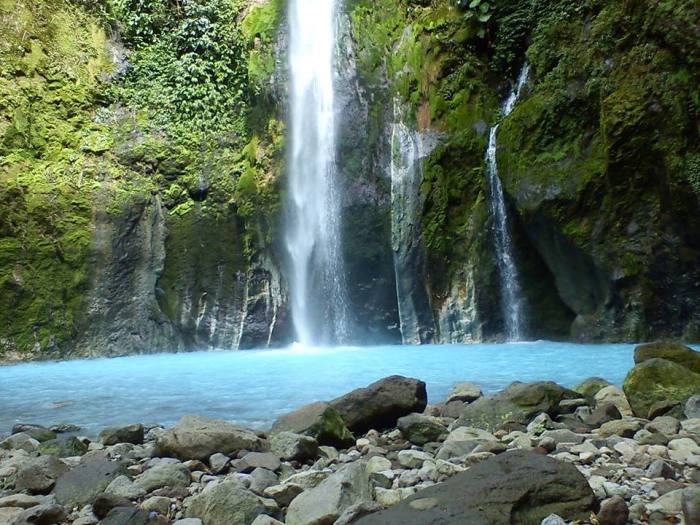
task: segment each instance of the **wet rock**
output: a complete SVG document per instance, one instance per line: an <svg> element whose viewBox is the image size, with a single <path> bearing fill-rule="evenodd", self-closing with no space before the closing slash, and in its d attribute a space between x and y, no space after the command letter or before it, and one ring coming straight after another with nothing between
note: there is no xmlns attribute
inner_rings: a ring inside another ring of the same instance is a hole
<svg viewBox="0 0 700 525"><path fill-rule="evenodd" d="M83 461L78 465L58 478L54 491L57 502L68 507L90 505L96 497L105 490L110 483L125 471L124 467L121 463L100 458L91 458Z"/></svg>
<svg viewBox="0 0 700 525"><path fill-rule="evenodd" d="M72 433L80 431L81 427L73 424L67 423L59 423L61 424L54 425L50 427L50 430L58 434L65 433Z"/></svg>
<svg viewBox="0 0 700 525"><path fill-rule="evenodd" d="M15 487L19 491L26 491L32 494L46 494L54 487L57 479L69 470L68 466L58 459L52 456L41 456L39 457L30 459L21 465L16 475Z"/></svg>
<svg viewBox="0 0 700 525"><path fill-rule="evenodd" d="M134 483L148 493L164 487L177 488L184 488L188 486L190 481L189 471L182 463L174 463L161 461L135 478Z"/></svg>
<svg viewBox="0 0 700 525"><path fill-rule="evenodd" d="M343 512L354 504L372 501L372 491L364 462L355 462L342 467L315 488L301 494L294 499L289 506L286 518L287 525L322 525L334 522Z"/></svg>
<svg viewBox="0 0 700 525"><path fill-rule="evenodd" d="M242 487L238 482L231 480L225 480L208 486L198 495L193 497L186 512L186 517L200 518L205 525L248 525L258 516L265 513L265 506L262 499Z"/></svg>
<svg viewBox="0 0 700 525"><path fill-rule="evenodd" d="M277 455L280 459L288 461L304 461L316 458L319 453L319 443L312 437L285 431L271 435L270 440L270 447L272 452Z"/></svg>
<svg viewBox="0 0 700 525"><path fill-rule="evenodd" d="M569 520L587 518L594 506L595 498L585 479L572 465L560 462L544 456L523 451L515 451L502 454L477 465L445 482L421 491L389 509L366 517L358 521L357 525L422 525L426 523L459 523L463 525L509 525L513 523L538 524L547 516L553 512ZM517 471L518 477L507 474Z"/></svg>
<svg viewBox="0 0 700 525"><path fill-rule="evenodd" d="M62 522L66 516L66 511L62 506L53 504L46 504L32 507L21 512L15 519L12 525L53 525Z"/></svg>
<svg viewBox="0 0 700 525"><path fill-rule="evenodd" d="M446 436L448 433L447 429L438 418L419 414L411 414L398 419L397 426L407 440L416 445L424 445L425 443L437 441Z"/></svg>
<svg viewBox="0 0 700 525"><path fill-rule="evenodd" d="M365 432L370 429L382 429L395 426L398 418L413 413L421 413L427 405L427 395L425 383L419 380L400 376L390 376L374 383L365 388L357 389L330 402L330 406L338 412L350 430L354 432Z"/></svg>
<svg viewBox="0 0 700 525"><path fill-rule="evenodd" d="M612 497L601 502L600 510L597 515L599 525L626 525L629 515L629 510L623 497L617 496Z"/></svg>
<svg viewBox="0 0 700 525"><path fill-rule="evenodd" d="M99 436L100 442L106 446L115 445L119 443L129 443L138 445L144 443L144 426L139 424L126 425L128 426L107 428L102 431Z"/></svg>
<svg viewBox="0 0 700 525"><path fill-rule="evenodd" d="M445 401L446 404L455 401L469 403L483 396L483 394L480 388L472 383L468 382L460 382L453 387L449 393Z"/></svg>
<svg viewBox="0 0 700 525"><path fill-rule="evenodd" d="M30 424L15 424L12 429L12 434L22 433L26 434L40 442L40 443L51 440L56 439L56 433L47 428L40 425Z"/></svg>
<svg viewBox="0 0 700 525"><path fill-rule="evenodd" d="M220 420L215 420L197 416L184 416L173 428L160 435L156 440L155 456L169 456L184 460L196 459L204 462L215 453L232 454L241 450L258 451L264 451L267 447L267 443L253 432Z"/></svg>
<svg viewBox="0 0 700 525"><path fill-rule="evenodd" d="M272 435L285 431L311 436L316 439L319 444L335 446L342 448L350 446L355 443L355 438L347 427L340 413L326 403L320 402L304 406L277 419L272 427Z"/></svg>

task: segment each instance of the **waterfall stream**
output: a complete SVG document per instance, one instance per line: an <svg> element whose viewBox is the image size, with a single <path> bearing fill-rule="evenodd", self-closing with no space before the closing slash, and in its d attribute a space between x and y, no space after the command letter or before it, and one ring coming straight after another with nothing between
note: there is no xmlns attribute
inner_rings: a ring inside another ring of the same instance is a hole
<svg viewBox="0 0 700 525"><path fill-rule="evenodd" d="M500 276L501 298L507 340L516 341L523 338L523 303L517 266L515 262L512 239L510 232L506 205L502 185L498 174L497 155L497 139L499 124L491 127L486 157L487 168L490 190L490 202L494 225L495 246L498 266ZM509 116L520 96L522 90L528 79L529 67L525 63L514 88L502 107L502 117Z"/></svg>
<svg viewBox="0 0 700 525"><path fill-rule="evenodd" d="M335 164L336 138L334 79L336 40L336 0L291 0L289 10L290 37L289 56L290 86L290 148L285 242L289 258L289 281L292 316L298 342L304 345L313 345L344 342L348 333L346 287L340 240L340 222L341 208L337 185Z"/></svg>

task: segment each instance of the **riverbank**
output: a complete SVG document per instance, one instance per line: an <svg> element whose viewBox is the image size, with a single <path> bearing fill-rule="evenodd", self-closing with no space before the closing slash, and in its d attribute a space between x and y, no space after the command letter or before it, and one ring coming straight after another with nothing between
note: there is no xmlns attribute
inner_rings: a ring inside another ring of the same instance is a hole
<svg viewBox="0 0 700 525"><path fill-rule="evenodd" d="M571 390L551 382L515 383L489 397L471 383L456 384L442 401L429 406L424 382L400 376L389 377L326 402L307 405L278 418L269 431L257 432L223 421L187 415L171 428L138 424L103 430L97 439L80 438L80 430L66 426L51 430L34 425L16 425L11 436L0 442L0 523L73 523L78 525L150 523L188 525L356 524L536 524L589 523L598 525L696 523L700 516L700 399L696 382L699 353L678 345L646 345L635 350L635 366L626 377L623 389L599 379L589 379ZM645 375L663 366L667 374Z"/></svg>

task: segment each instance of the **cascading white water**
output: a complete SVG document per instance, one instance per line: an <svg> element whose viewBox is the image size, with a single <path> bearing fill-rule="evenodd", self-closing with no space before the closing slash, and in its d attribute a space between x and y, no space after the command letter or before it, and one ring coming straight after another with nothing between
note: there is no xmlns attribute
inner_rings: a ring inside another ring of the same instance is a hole
<svg viewBox="0 0 700 525"><path fill-rule="evenodd" d="M348 330L346 290L340 240L340 217L341 209L335 178L336 129L334 95L334 76L336 41L336 0L291 0L289 6L290 128L289 186L287 200L286 245L290 263L289 282L292 314L297 340L304 345L345 342Z"/></svg>
<svg viewBox="0 0 700 525"><path fill-rule="evenodd" d="M521 287L517 267L514 258L512 240L509 228L507 212L502 185L498 174L497 157L497 137L499 125L495 125L490 131L489 141L486 155L487 169L490 188L490 202L492 214L494 221L495 245L500 278L503 313L507 338L512 341L520 340L523 336L522 331L523 320ZM508 116L512 111L528 79L529 67L525 63L518 79L516 85L502 107L502 117Z"/></svg>

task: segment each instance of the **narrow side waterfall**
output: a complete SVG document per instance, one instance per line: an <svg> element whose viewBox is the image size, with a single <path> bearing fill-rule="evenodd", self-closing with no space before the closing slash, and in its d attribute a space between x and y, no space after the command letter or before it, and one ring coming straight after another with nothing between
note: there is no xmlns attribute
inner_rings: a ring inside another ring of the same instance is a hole
<svg viewBox="0 0 700 525"><path fill-rule="evenodd" d="M497 157L497 137L499 125L497 123L490 131L489 141L486 156L487 168L490 190L490 202L494 225L495 246L500 277L502 306L507 339L513 341L520 340L523 336L523 303L518 272L514 257L512 241L502 185L498 174ZM502 117L508 116L512 111L528 79L529 71L529 66L525 63L514 88L502 107Z"/></svg>
<svg viewBox="0 0 700 525"><path fill-rule="evenodd" d="M420 182L417 178L417 170L416 165L421 156L419 149L421 145L404 123L397 101L394 101L394 122L391 129L391 161L390 165L391 185L391 206L392 246L400 329L403 344L418 344L422 343L418 316L412 295L415 269L410 266L417 231L415 221L418 214Z"/></svg>
<svg viewBox="0 0 700 525"><path fill-rule="evenodd" d="M336 134L334 91L334 80L336 41L336 0L291 0L289 5L290 133L289 185L287 198L286 245L289 257L289 280L292 314L297 340L304 345L332 344L345 341L348 332L346 287L340 240L340 222L341 208L335 170Z"/></svg>

